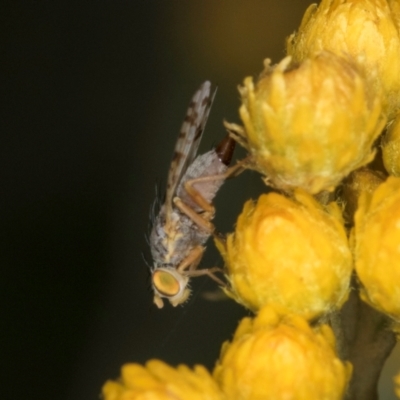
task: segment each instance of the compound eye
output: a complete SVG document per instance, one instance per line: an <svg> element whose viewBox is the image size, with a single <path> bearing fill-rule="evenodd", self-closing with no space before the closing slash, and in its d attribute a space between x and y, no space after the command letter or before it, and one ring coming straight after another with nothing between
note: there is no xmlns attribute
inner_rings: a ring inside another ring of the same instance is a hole
<svg viewBox="0 0 400 400"><path fill-rule="evenodd" d="M152 280L154 286L161 295L168 297L172 297L178 294L181 289L179 281L170 273L166 271L161 270L157 270L153 272Z"/></svg>

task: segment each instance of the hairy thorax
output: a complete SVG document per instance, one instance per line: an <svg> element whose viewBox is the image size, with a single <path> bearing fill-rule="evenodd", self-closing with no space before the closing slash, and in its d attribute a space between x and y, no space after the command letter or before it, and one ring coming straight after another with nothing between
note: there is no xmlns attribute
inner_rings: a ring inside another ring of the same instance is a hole
<svg viewBox="0 0 400 400"><path fill-rule="evenodd" d="M193 248L199 245L204 245L210 234L199 227L188 217L180 212L179 210L175 209L172 214L171 222L170 226L166 227L164 214L161 212L156 219L150 235L150 240L153 245L151 247L152 256L156 267L165 266L177 266L190 252Z"/></svg>

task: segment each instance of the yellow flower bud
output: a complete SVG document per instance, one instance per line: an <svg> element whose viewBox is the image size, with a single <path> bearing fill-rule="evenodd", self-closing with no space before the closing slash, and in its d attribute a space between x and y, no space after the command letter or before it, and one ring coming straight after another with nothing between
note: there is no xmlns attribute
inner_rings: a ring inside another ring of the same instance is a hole
<svg viewBox="0 0 400 400"><path fill-rule="evenodd" d="M363 70L370 81L371 86L379 92L383 91L384 109L390 120L400 107L400 11L398 0L322 0L319 6L312 4L306 12L298 32L289 37L287 45L287 53L293 56L294 60L299 62L322 50L328 50L340 56L346 55L354 59Z"/></svg>
<svg viewBox="0 0 400 400"><path fill-rule="evenodd" d="M225 247L218 246L226 262L232 291L230 295L242 304L255 311L268 304L281 309L281 313L292 312L309 319L314 318L341 305L347 298L352 267L352 259L339 207L335 203L331 203L326 210L310 195L303 191L295 190L295 199L290 199L276 193L261 195L257 202L247 201L238 219L235 233L228 235Z"/></svg>
<svg viewBox="0 0 400 400"><path fill-rule="evenodd" d="M255 168L265 175L269 184L284 190L299 187L313 194L326 190L331 190L350 172L372 160L374 153L371 148L374 141L380 133L384 123L382 119L379 99L368 95L364 81L355 68L343 59L326 51L294 67L290 63L290 57L286 58L273 68L268 67L255 86L251 77L246 78L243 86L240 90L243 103L240 109L240 114L245 130L232 124L227 124L228 128L235 132L240 143L245 145L253 156Z"/></svg>
<svg viewBox="0 0 400 400"><path fill-rule="evenodd" d="M318 399L331 400L342 399L351 374L351 365L340 361L335 354L333 333L329 327L325 325L312 330L305 320L297 316L287 316L283 319L278 317L268 306L262 310L254 320L246 318L241 322L232 342L224 344L223 351L214 371L214 376L230 400L242 399L251 400L275 400L280 399L303 400Z"/></svg>
<svg viewBox="0 0 400 400"><path fill-rule="evenodd" d="M387 171L391 175L396 176L400 176L400 113L395 120L390 124L384 137L382 143L382 153L384 165Z"/></svg>
<svg viewBox="0 0 400 400"><path fill-rule="evenodd" d="M400 323L400 191L400 178L390 177L372 193L364 192L359 199L359 207L355 215L355 226L353 232L353 237L355 261L355 267L359 278L364 287L360 294L363 300L367 302L375 308L389 315Z"/></svg>
<svg viewBox="0 0 400 400"><path fill-rule="evenodd" d="M184 365L179 365L176 369L169 366L163 362L158 360L152 360L147 362L146 367L138 364L127 364L122 367L122 375L120 381L107 381L104 385L102 391L105 400L184 400L188 399L199 400L220 400L225 399L217 384L206 369L200 365L195 366L193 371Z"/></svg>

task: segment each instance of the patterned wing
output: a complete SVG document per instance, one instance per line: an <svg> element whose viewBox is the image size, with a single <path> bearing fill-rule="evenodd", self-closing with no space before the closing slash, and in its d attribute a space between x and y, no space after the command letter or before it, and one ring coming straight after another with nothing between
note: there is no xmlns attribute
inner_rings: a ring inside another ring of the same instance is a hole
<svg viewBox="0 0 400 400"><path fill-rule="evenodd" d="M172 200L175 194L178 185L187 168L195 158L210 111L211 106L216 93L216 89L211 96L211 83L206 80L200 87L193 97L190 103L176 143L170 169L168 175L166 197L165 201L166 209L166 221L169 221L172 211Z"/></svg>

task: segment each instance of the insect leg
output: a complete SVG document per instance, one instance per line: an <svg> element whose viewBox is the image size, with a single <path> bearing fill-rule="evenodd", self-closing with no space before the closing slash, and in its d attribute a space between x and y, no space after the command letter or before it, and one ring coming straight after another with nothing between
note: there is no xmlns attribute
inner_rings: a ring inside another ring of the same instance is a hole
<svg viewBox="0 0 400 400"><path fill-rule="evenodd" d="M221 269L217 267L213 267L213 268L202 269L196 270L188 270L185 274L186 276L191 277L196 277L200 276L207 275L212 279L222 286L227 286L226 283L219 279L214 273L214 272L218 272L223 273L225 272Z"/></svg>
<svg viewBox="0 0 400 400"><path fill-rule="evenodd" d="M205 250L203 246L197 245L199 246L194 247L190 252L182 261L177 267L177 271L182 272L187 269L191 270L192 269L196 269L203 255L204 251Z"/></svg>
<svg viewBox="0 0 400 400"><path fill-rule="evenodd" d="M200 207L204 210L214 214L215 211L214 206L205 199L204 198L199 191L194 188L195 183L205 182L222 181L227 179L238 175L245 170L244 161L248 161L245 159L228 168L224 173L215 175L201 177L189 180L184 183L184 187L186 191L194 202Z"/></svg>
<svg viewBox="0 0 400 400"><path fill-rule="evenodd" d="M210 221L215 213L211 212L208 212L201 215L199 214L189 206L182 201L179 197L174 197L173 201L176 206L181 212L187 216L197 225L205 231L211 234L214 232L214 225Z"/></svg>
<svg viewBox="0 0 400 400"><path fill-rule="evenodd" d="M195 277L199 276L208 275L212 279L220 285L225 286L227 285L213 273L218 272L222 273L224 272L221 268L216 267L205 269L196 269L201 259L204 252L204 247L200 246L196 246L180 264L177 268L177 272L178 271L189 277Z"/></svg>
<svg viewBox="0 0 400 400"><path fill-rule="evenodd" d="M199 182L203 182L219 180L225 180L241 173L246 169L246 163L248 162L248 157L233 166L228 168L225 173L197 178L188 181L184 183L184 188L193 201L207 212L200 215L178 197L173 198L173 202L180 211L186 215L201 228L210 234L214 234L214 225L210 222L214 215L215 211L214 206L203 197L200 192L193 187L193 185Z"/></svg>

